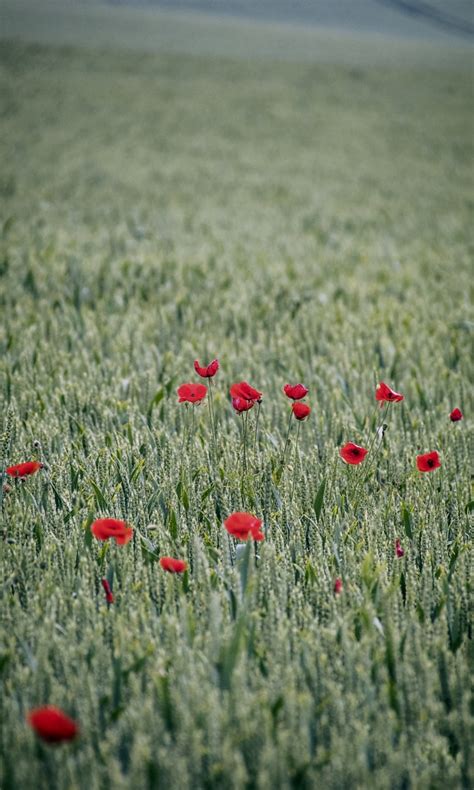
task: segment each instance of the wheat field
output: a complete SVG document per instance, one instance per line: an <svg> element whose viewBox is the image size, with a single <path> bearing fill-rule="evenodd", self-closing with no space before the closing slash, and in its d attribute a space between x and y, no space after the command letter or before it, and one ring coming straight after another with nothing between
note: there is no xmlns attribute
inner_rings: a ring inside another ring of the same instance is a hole
<svg viewBox="0 0 474 790"><path fill-rule="evenodd" d="M470 443L472 439L472 135L471 74L461 54L424 60L416 46L397 59L395 39L386 62L378 48L351 65L349 55L308 59L249 56L136 50L115 47L38 43L14 37L1 41L0 327L1 603L0 784L3 790L131 788L396 788L400 790L472 786L470 668L472 664ZM75 741L54 746L40 740L26 721L29 710L49 704L62 708L80 727ZM178 385L199 381L192 364L217 357L221 367L211 383L214 407L178 403ZM241 543L222 524L235 511L248 511L262 521L265 540ZM240 417L231 406L230 386L245 379L263 393L262 404ZM134 527L128 544L96 540L90 525L109 516ZM291 404L281 388L304 382L311 413L305 422L289 421ZM348 441L371 449L363 465L345 464L338 451ZM405 397L381 410L374 393L382 380ZM416 457L437 450L442 466L429 474L417 471ZM33 459L44 467L21 481L4 470ZM165 555L186 561L186 573L166 573L158 561ZM108 579L115 602L108 604L101 583ZM465 418L453 423L448 416L457 406Z"/></svg>

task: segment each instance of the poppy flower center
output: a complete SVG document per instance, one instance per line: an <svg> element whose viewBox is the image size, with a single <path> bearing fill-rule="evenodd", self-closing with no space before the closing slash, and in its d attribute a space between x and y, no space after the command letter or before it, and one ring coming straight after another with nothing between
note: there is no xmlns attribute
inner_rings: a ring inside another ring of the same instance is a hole
<svg viewBox="0 0 474 790"><path fill-rule="evenodd" d="M433 459L429 459L427 463L429 464L427 465L431 467L435 464L434 463Z"/></svg>

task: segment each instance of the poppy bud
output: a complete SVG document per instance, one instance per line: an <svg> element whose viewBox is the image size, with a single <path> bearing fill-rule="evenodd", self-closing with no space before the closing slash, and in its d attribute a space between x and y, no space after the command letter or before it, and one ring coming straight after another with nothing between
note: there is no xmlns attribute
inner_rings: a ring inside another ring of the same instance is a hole
<svg viewBox="0 0 474 790"><path fill-rule="evenodd" d="M107 579L106 578L102 578L101 582L105 593L106 599L107 604L111 604L114 603L114 596L111 589L110 585Z"/></svg>
<svg viewBox="0 0 474 790"><path fill-rule="evenodd" d="M463 419L463 415L460 409L458 408L454 408L452 412L450 414L450 421L455 422L459 421Z"/></svg>
<svg viewBox="0 0 474 790"><path fill-rule="evenodd" d="M292 405L292 411L294 415L297 420L301 421L307 418L311 412L311 408L307 404L299 402L294 402Z"/></svg>
<svg viewBox="0 0 474 790"><path fill-rule="evenodd" d="M239 397L234 397L236 398L232 398L232 406L236 412L241 413L251 409L254 405L255 401L249 400L244 399Z"/></svg>
<svg viewBox="0 0 474 790"><path fill-rule="evenodd" d="M342 591L343 589L343 585L342 580L339 576L335 579L334 586L334 593L335 595L339 595Z"/></svg>
<svg viewBox="0 0 474 790"><path fill-rule="evenodd" d="M396 557L401 558L404 556L405 552L401 545L401 541L397 538L395 542Z"/></svg>

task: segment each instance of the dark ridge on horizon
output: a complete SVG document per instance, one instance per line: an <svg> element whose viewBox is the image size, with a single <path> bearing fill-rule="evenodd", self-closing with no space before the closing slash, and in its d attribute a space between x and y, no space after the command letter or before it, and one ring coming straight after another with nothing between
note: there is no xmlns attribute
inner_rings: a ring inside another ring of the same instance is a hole
<svg viewBox="0 0 474 790"><path fill-rule="evenodd" d="M474 25L468 20L462 20L448 13L439 10L423 0L374 0L381 4L395 9L401 12L430 22L444 29L461 35L474 36Z"/></svg>
<svg viewBox="0 0 474 790"><path fill-rule="evenodd" d="M317 2L307 2L307 0L261 0L256 4L250 0L105 0L110 5L119 6L152 7L182 11L208 12L226 16L237 16L256 20L327 26L338 25L363 31L386 32L386 26L377 15L377 7L387 9L393 16L409 25L414 21L429 30L437 30L453 35L468 37L474 36L474 6L460 0L457 4L457 13L452 13L427 0L370 0L364 3L324 0ZM374 17L367 11L373 5Z"/></svg>

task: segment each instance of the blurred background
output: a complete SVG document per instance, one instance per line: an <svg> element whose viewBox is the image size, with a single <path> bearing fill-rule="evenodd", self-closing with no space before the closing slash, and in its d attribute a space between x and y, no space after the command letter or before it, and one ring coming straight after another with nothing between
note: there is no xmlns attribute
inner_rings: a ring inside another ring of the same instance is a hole
<svg viewBox="0 0 474 790"><path fill-rule="evenodd" d="M370 34L453 43L457 41L467 43L474 34L474 5L468 0L339 0L193 0L40 0L1 0L1 35L49 42L129 45L147 50L214 52L232 55L260 54L275 57L317 57L314 34L318 30L333 36L353 34L364 37ZM255 33L255 22L259 22L260 38ZM271 28L277 22L279 29ZM303 30L311 35L303 35Z"/></svg>

